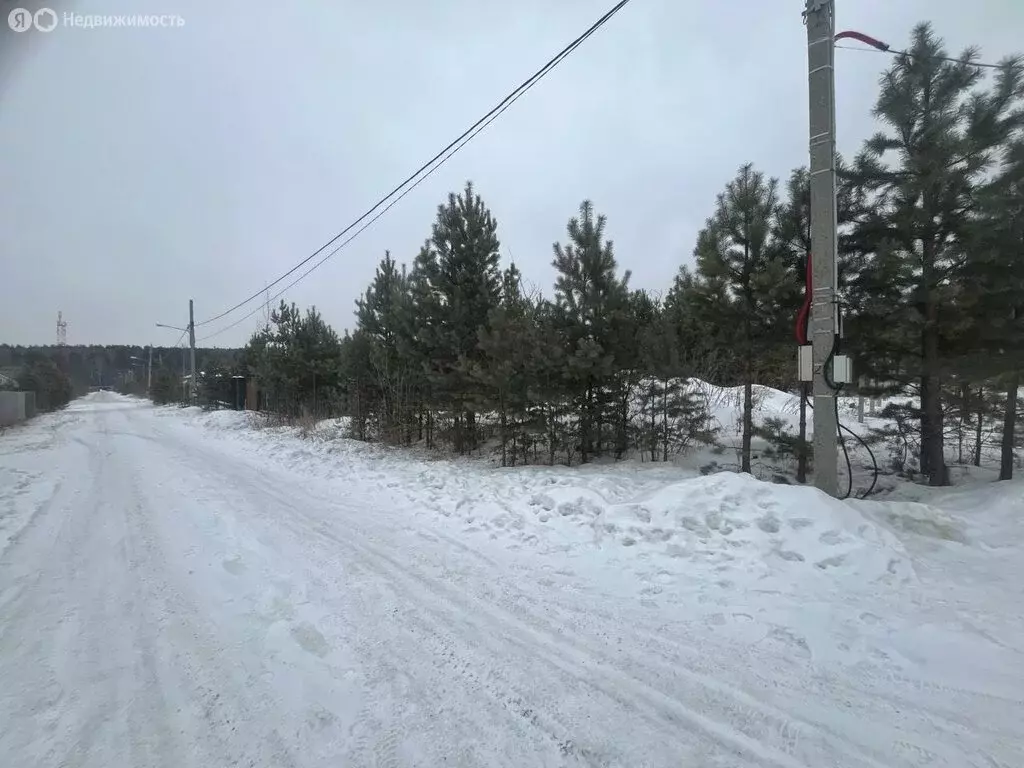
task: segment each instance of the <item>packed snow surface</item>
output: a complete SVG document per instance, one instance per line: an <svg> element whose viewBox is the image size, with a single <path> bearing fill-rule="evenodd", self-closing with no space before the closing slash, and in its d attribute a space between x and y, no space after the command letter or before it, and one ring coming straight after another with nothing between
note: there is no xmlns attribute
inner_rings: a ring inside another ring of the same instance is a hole
<svg viewBox="0 0 1024 768"><path fill-rule="evenodd" d="M1024 765L1024 484L1006 483L945 491L917 501L839 502L810 489L762 483L749 476L649 465L492 469L475 462L432 461L344 440L330 423L304 437L289 429L262 429L246 414L157 407L99 392L0 436L0 756L10 766L197 766L673 766L1012 767Z"/></svg>

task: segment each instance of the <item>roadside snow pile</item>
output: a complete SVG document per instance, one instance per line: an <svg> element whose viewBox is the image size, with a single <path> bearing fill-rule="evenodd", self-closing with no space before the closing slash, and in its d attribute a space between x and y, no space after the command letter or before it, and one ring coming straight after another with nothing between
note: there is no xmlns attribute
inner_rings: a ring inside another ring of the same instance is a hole
<svg viewBox="0 0 1024 768"><path fill-rule="evenodd" d="M184 409L191 415L195 415L199 424L205 428L232 431L238 431L248 429L254 426L253 417L247 412L228 410L222 410L206 412L198 411L198 409Z"/></svg>
<svg viewBox="0 0 1024 768"><path fill-rule="evenodd" d="M777 579L787 593L801 580L840 579L861 585L907 583L915 578L906 551L883 519L868 521L857 506L829 498L814 489L764 483L746 475L723 472L708 476L662 464L591 465L583 468L529 467L495 470L474 461L419 460L408 453L344 439L339 423L323 423L301 440L299 428L250 429L251 417L235 412L204 413L188 409L187 417L210 434L244 442L246 454L255 452L272 459L275 465L329 480L359 479L358 488L373 489L374 499L390 496L417 514L459 523L462 533L505 539L512 548L530 547L543 549L612 548L635 557L661 556L677 563L696 562L717 572L743 572L746 581Z"/></svg>
<svg viewBox="0 0 1024 768"><path fill-rule="evenodd" d="M540 522L566 517L593 530L595 544L610 538L623 546L656 547L672 558L688 558L712 565L717 571L740 570L758 578L769 578L797 571L813 575L831 571L866 582L906 582L914 577L902 545L894 535L864 518L855 507L829 498L814 490L759 482L749 475L721 473L669 483L654 491L618 504L608 504L588 487L566 487L529 494L527 502Z"/></svg>

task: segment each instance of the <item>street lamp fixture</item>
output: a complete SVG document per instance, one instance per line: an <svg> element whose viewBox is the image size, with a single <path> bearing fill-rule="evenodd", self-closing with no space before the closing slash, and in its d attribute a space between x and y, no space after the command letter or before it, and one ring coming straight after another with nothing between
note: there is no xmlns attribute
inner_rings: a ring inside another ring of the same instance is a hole
<svg viewBox="0 0 1024 768"><path fill-rule="evenodd" d="M187 326L183 328L166 324L157 323L156 326L162 328L166 328L179 331L189 334L189 360L191 399L195 402L196 393L195 337L194 306L192 298L189 301L189 322Z"/></svg>

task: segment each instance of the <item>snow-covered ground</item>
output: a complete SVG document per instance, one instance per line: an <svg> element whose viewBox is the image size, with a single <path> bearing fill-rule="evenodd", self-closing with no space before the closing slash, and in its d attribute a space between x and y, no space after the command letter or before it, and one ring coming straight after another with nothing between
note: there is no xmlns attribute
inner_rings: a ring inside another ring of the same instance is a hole
<svg viewBox="0 0 1024 768"><path fill-rule="evenodd" d="M11 766L573 766L996 766L1024 766L1024 485L1014 482L915 494L918 501L834 501L811 490L665 465L494 469L477 462L430 461L341 439L330 425L304 440L292 429L255 429L246 414L162 408L103 392L0 436L0 756Z"/></svg>

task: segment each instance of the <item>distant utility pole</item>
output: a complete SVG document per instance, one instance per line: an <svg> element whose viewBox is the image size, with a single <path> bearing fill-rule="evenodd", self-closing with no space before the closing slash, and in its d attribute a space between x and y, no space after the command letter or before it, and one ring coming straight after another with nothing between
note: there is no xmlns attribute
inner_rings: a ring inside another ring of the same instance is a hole
<svg viewBox="0 0 1024 768"><path fill-rule="evenodd" d="M193 300L189 299L189 326L188 324L190 347L190 369L191 373L190 382L190 400L194 403L197 392L195 354L195 328L194 317Z"/></svg>
<svg viewBox="0 0 1024 768"><path fill-rule="evenodd" d="M147 374L147 393L151 393L152 385L152 373L153 351L152 343L150 344L148 353Z"/></svg>
<svg viewBox="0 0 1024 768"><path fill-rule="evenodd" d="M57 320L57 345L59 349L59 364L62 371L66 374L70 373L68 362L67 337L67 322L63 317L63 313L59 309Z"/></svg>
<svg viewBox="0 0 1024 768"><path fill-rule="evenodd" d="M836 394L831 368L838 322L836 299L837 276L836 247L837 243L835 101L834 85L835 31L835 15L834 0L806 0L805 21L807 29L809 93L809 151L812 282L813 294L810 323L812 351L814 415L813 436L814 477L817 488L832 496L838 495Z"/></svg>

